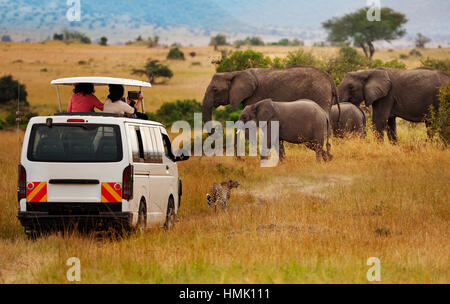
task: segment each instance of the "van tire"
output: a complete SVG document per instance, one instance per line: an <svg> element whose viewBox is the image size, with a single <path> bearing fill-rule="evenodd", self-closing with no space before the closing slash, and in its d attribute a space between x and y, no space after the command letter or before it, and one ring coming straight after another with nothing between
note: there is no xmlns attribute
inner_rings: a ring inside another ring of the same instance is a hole
<svg viewBox="0 0 450 304"><path fill-rule="evenodd" d="M142 233L145 231L147 222L147 213L145 201L142 199L139 206L138 217L138 221L136 227L137 232Z"/></svg>
<svg viewBox="0 0 450 304"><path fill-rule="evenodd" d="M168 203L166 216L166 220L164 224L164 229L169 230L173 229L174 228L176 219L175 206L174 200L172 196L170 196Z"/></svg>

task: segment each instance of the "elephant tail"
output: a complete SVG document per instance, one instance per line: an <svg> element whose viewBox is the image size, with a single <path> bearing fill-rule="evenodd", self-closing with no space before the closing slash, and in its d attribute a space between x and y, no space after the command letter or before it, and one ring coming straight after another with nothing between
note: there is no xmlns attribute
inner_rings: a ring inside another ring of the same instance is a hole
<svg viewBox="0 0 450 304"><path fill-rule="evenodd" d="M327 153L326 151L327 156L327 160L331 160L333 157L330 152L331 148L331 146L329 142L329 140L331 133L331 125L330 120L327 116L326 122L327 120L327 138L326 145Z"/></svg>
<svg viewBox="0 0 450 304"><path fill-rule="evenodd" d="M331 105L336 104L338 108L337 126L339 130L340 118L341 114L341 110L339 102L339 98L336 85L335 84L332 78L330 76L330 80L332 88L332 100Z"/></svg>

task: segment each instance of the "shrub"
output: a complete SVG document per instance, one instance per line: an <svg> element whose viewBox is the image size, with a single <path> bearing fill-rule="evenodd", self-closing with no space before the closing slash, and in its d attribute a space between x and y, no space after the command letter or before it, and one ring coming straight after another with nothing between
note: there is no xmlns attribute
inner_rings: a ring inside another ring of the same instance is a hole
<svg viewBox="0 0 450 304"><path fill-rule="evenodd" d="M443 60L437 59L433 59L426 57L428 58L424 59L421 60L422 66L426 67L430 67L439 70L444 71L448 73L450 73L450 59L441 59Z"/></svg>
<svg viewBox="0 0 450 304"><path fill-rule="evenodd" d="M64 38L63 40L67 43L74 43L91 44L91 39L83 33L76 31L72 31L66 30L64 31L63 32Z"/></svg>
<svg viewBox="0 0 450 304"><path fill-rule="evenodd" d="M53 40L57 40L62 41L64 40L64 34L62 33L63 34L54 33L53 38Z"/></svg>
<svg viewBox="0 0 450 304"><path fill-rule="evenodd" d="M157 60L148 59L147 63L143 69L134 69L132 70L132 74L137 75L146 75L150 83L154 84L156 79L161 77L169 79L173 77L173 73L168 66L162 64Z"/></svg>
<svg viewBox="0 0 450 304"><path fill-rule="evenodd" d="M107 41L108 41L107 37L101 37L99 43L99 45L106 46L107 46Z"/></svg>
<svg viewBox="0 0 450 304"><path fill-rule="evenodd" d="M405 54L400 54L399 57L401 59L407 59L409 56Z"/></svg>
<svg viewBox="0 0 450 304"><path fill-rule="evenodd" d="M202 112L202 107L201 103L194 99L188 99L186 100L178 100L174 102L167 102L162 105L155 113L148 113L149 119L160 122L169 127L175 122L179 120L183 120L188 122L192 127L194 123L194 113Z"/></svg>
<svg viewBox="0 0 450 304"><path fill-rule="evenodd" d="M430 114L431 112L430 127L430 132L432 137L436 137L436 136L446 144L450 143L450 118L449 120L450 112L450 82L446 86L441 88L439 94L439 107L437 111L431 105Z"/></svg>
<svg viewBox="0 0 450 304"><path fill-rule="evenodd" d="M25 110L26 113L22 112L24 110L21 110L22 116L21 114L19 127L21 128L25 128L32 117L38 116L38 113L34 112L26 112L28 109ZM16 118L16 111L12 110L7 115L5 119L4 126L5 127L12 127L16 126L17 123Z"/></svg>
<svg viewBox="0 0 450 304"><path fill-rule="evenodd" d="M384 62L379 59L377 59L369 62L369 67L371 68L382 67L389 68L393 68L402 70L406 70L406 65L402 62L399 61L395 59L390 61Z"/></svg>
<svg viewBox="0 0 450 304"><path fill-rule="evenodd" d="M264 46L265 44L263 40L259 37L247 37L246 39L242 40L236 40L234 43L235 47L239 48L239 47L244 45L257 46Z"/></svg>
<svg viewBox="0 0 450 304"><path fill-rule="evenodd" d="M4 35L1 37L1 41L4 42L12 42L12 40L10 36L8 35Z"/></svg>
<svg viewBox="0 0 450 304"><path fill-rule="evenodd" d="M418 48L425 48L425 44L431 41L429 38L420 33L418 33L415 39L415 46Z"/></svg>
<svg viewBox="0 0 450 304"><path fill-rule="evenodd" d="M212 37L211 38L209 45L214 47L217 48L217 46L223 46L228 44L226 40L226 36L222 34L217 34L216 36Z"/></svg>
<svg viewBox="0 0 450 304"><path fill-rule="evenodd" d="M361 69L368 68L369 60L365 57L359 54L354 48L347 46L341 48L337 57L327 60L322 63L321 68L331 75L336 85L339 85L342 80L345 76L345 74L352 71L356 71Z"/></svg>
<svg viewBox="0 0 450 304"><path fill-rule="evenodd" d="M295 37L292 41L287 38L283 38L285 39L282 39L277 42L272 43L269 45L286 46L302 46L304 45L304 41L300 40L296 38Z"/></svg>
<svg viewBox="0 0 450 304"><path fill-rule="evenodd" d="M219 72L228 72L245 70L251 68L266 68L270 67L271 63L271 59L269 57L265 57L261 52L257 52L252 50L247 50L245 51L235 51L229 55L224 52L223 51L221 60L213 62L217 64L216 71Z"/></svg>
<svg viewBox="0 0 450 304"><path fill-rule="evenodd" d="M230 105L227 105L223 107L216 108L213 113L214 117L214 119L222 123L223 124L227 121L234 121L234 122L238 120L241 113L243 109L243 105L241 104L240 104L237 109L233 110Z"/></svg>
<svg viewBox="0 0 450 304"><path fill-rule="evenodd" d="M418 50L416 49L412 49L409 54L411 56L413 56L422 57L422 53Z"/></svg>
<svg viewBox="0 0 450 304"><path fill-rule="evenodd" d="M318 64L318 60L310 53L306 52L302 50L298 50L294 52L289 52L283 61L284 63L284 67L299 66L317 66Z"/></svg>
<svg viewBox="0 0 450 304"><path fill-rule="evenodd" d="M27 93L25 85L21 84L16 80L13 79L11 75L7 75L0 78L0 104L7 103L11 101L17 101L18 97L20 101L26 105L28 105L27 98ZM20 91L20 97L17 92Z"/></svg>
<svg viewBox="0 0 450 304"><path fill-rule="evenodd" d="M167 59L174 60L185 60L185 58L184 53L180 50L178 46L176 46L171 48L167 56Z"/></svg>

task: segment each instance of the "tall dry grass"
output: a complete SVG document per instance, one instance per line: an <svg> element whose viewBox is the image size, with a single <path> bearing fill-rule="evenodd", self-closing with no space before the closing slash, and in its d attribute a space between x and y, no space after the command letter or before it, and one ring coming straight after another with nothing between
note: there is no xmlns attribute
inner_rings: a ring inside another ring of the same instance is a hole
<svg viewBox="0 0 450 304"><path fill-rule="evenodd" d="M173 231L166 232L158 228L117 241L92 235L52 235L33 242L27 241L16 218L17 206L15 195L16 166L13 148L16 141L16 133L0 133L5 144L0 150L2 171L0 177L3 196L0 217L0 279L4 282L31 282L66 283L67 259L74 256L81 259L83 283L181 283L366 283L367 259L373 256L381 259L383 283L449 283L449 228L450 210L448 181L450 177L450 152L439 146L422 140L424 130L411 130L407 124L399 126L400 144L394 146L387 143L380 144L368 139L333 140L334 161L327 163L316 163L314 153L300 146L287 145L287 160L276 168L261 168L256 158L246 158L242 161L225 157L195 157L179 165L184 184L184 194L180 211L180 220ZM207 207L205 195L213 181L221 181L230 178L238 179L242 186L233 193L228 212L215 213Z"/></svg>

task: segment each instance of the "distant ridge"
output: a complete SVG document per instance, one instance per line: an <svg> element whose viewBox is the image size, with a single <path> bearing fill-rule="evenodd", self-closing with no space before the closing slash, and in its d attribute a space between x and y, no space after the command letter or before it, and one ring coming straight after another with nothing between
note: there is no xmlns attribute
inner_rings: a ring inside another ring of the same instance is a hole
<svg viewBox="0 0 450 304"><path fill-rule="evenodd" d="M121 43L136 38L139 34L144 38L158 34L164 43L180 42L186 45L206 45L211 35L220 32L226 33L230 39L242 38L248 35L258 35L272 41L285 37L295 37L308 41L318 41L326 39L326 35L320 26L322 22L334 16L340 16L364 6L367 1L327 0L304 1L300 0L178 0L117 0L101 1L81 0L81 22L70 22L65 18L68 7L65 0L0 0L0 34L10 34L14 40L24 40L29 37L32 41L43 40L66 28L71 28L84 32L94 40L106 35L112 43ZM436 41L450 42L450 22L448 16L450 9L450 0L396 0L385 4L406 14L409 21L406 27L408 34L404 41L412 44L412 38L419 31Z"/></svg>

